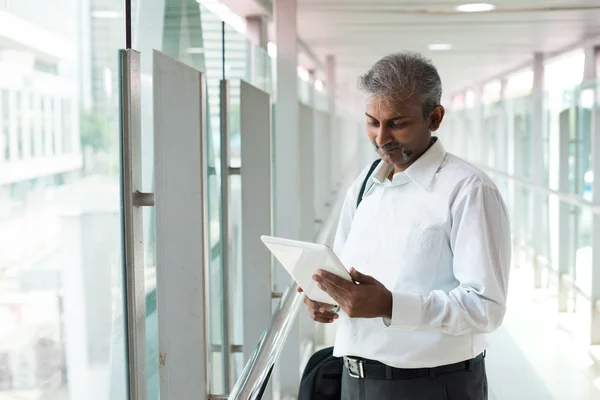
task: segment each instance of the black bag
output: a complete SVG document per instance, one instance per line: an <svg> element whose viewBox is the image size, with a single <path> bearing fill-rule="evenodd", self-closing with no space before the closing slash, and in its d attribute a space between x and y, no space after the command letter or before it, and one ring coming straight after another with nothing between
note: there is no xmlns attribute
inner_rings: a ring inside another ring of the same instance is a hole
<svg viewBox="0 0 600 400"><path fill-rule="evenodd" d="M300 384L298 400L341 400L341 382L343 370L343 362L341 358L333 357L333 347L328 347L317 352L311 356L303 373ZM366 185L371 175L382 159L377 159L371 166L362 184L357 201L357 207L359 206L365 191Z"/></svg>
<svg viewBox="0 0 600 400"><path fill-rule="evenodd" d="M333 356L333 347L328 347L317 352L311 356L303 373L300 385L298 400L340 400L341 396L341 382L343 367L341 359Z"/></svg>

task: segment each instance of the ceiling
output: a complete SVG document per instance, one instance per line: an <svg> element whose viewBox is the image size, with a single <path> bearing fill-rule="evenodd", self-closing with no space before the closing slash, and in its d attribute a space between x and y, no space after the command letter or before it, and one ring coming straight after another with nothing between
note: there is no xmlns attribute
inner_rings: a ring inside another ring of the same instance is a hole
<svg viewBox="0 0 600 400"><path fill-rule="evenodd" d="M600 1L538 0L488 0L498 8L492 12L466 13L455 11L455 7L469 1L367 0L298 0L298 35L321 61L330 53L336 56L338 87L344 92L354 87L358 76L364 73L380 57L399 50L418 51L432 59L439 69L446 94L453 93L523 66L531 60L535 51L551 54L573 47L584 40L597 40L600 45ZM446 51L429 51L428 44L451 44L453 49ZM266 0L254 0L256 4L264 6Z"/></svg>

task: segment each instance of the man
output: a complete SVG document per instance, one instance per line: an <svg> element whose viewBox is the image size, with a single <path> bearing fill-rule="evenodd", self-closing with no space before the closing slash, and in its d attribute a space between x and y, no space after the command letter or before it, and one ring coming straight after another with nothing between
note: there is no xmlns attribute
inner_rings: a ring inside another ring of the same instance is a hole
<svg viewBox="0 0 600 400"><path fill-rule="evenodd" d="M312 279L342 307L339 313L329 305L305 300L312 318L325 324L338 320L334 355L344 358L344 373L342 379L342 399L416 399L487 399L487 381L484 362L487 334L500 327L505 313L511 249L509 219L501 195L491 179L472 165L445 151L440 140L430 134L441 126L445 111L440 104L442 90L440 77L434 65L419 54L405 52L384 57L360 80L360 87L368 96L366 111L366 132L382 160L369 176L367 167L347 192L333 249L350 271L354 284L321 270ZM362 200L357 207L359 193L366 178L366 184Z"/></svg>

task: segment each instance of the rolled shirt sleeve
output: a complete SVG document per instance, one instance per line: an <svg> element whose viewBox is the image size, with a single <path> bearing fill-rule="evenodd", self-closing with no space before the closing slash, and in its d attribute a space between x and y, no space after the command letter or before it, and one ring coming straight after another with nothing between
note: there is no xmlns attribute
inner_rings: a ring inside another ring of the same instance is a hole
<svg viewBox="0 0 600 400"><path fill-rule="evenodd" d="M385 325L395 329L431 330L453 335L461 335L467 333L482 333L494 331L501 325L505 314L511 253L510 244L510 224L506 207L497 188L481 184L472 188L460 199L456 203L452 210L452 225L450 238L453 255L453 273L459 285L448 292L441 290L433 290L427 296L411 293L392 292L393 300L392 319L383 318Z"/></svg>

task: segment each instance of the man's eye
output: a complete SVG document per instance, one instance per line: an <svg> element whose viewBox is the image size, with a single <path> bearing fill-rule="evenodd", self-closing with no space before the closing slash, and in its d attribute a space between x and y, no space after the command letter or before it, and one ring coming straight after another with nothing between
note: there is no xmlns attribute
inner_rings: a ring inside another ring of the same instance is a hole
<svg viewBox="0 0 600 400"><path fill-rule="evenodd" d="M393 129L403 129L407 124L403 123L405 124L392 124L391 127Z"/></svg>
<svg viewBox="0 0 600 400"><path fill-rule="evenodd" d="M378 125L378 123L376 122L369 121L367 122L368 126L373 127L377 127Z"/></svg>

